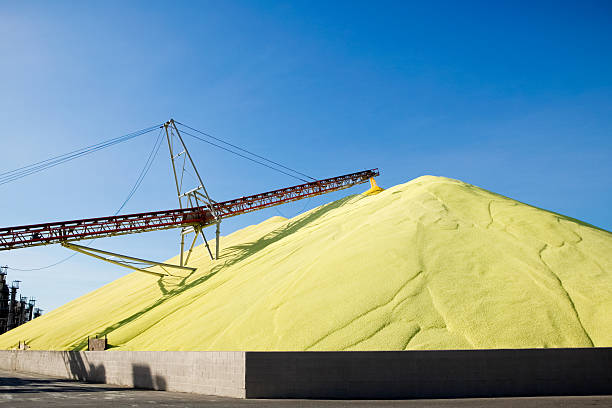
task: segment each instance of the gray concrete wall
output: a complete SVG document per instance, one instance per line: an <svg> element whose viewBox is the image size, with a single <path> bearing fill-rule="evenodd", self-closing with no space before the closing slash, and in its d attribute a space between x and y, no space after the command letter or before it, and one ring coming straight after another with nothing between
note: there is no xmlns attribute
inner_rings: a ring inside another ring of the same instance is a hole
<svg viewBox="0 0 612 408"><path fill-rule="evenodd" d="M197 393L241 398L245 397L244 381L245 377L245 361L244 352L203 352L149 351L88 351L84 352L68 351L0 351L0 368L16 371L37 373L64 378L150 389Z"/></svg>
<svg viewBox="0 0 612 408"><path fill-rule="evenodd" d="M119 351L66 352L54 351L0 351L0 368L95 382L137 387L243 398L345 398L349 399L436 398L515 396L612 394L612 348L589 348L585 349L534 349L447 351L333 352L165 352Z"/></svg>
<svg viewBox="0 0 612 408"><path fill-rule="evenodd" d="M501 350L373 352L246 352L246 398L366 398L370 399L483 397L502 396L579 395L612 394L612 348L590 348L586 349L523 349Z"/></svg>

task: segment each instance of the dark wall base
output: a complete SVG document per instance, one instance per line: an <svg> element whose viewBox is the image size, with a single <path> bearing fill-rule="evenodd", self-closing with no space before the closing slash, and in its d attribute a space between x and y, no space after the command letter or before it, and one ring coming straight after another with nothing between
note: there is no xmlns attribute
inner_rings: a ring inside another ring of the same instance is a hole
<svg viewBox="0 0 612 408"><path fill-rule="evenodd" d="M299 398L356 399L444 398L564 395L585 395L612 394L612 348L585 348L581 349L539 349L377 352L246 352L246 398Z"/></svg>

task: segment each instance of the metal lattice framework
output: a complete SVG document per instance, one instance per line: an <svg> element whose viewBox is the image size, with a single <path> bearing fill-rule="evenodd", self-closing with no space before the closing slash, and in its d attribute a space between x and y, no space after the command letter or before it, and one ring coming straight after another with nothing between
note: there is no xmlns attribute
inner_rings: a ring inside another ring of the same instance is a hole
<svg viewBox="0 0 612 408"><path fill-rule="evenodd" d="M161 276L171 274L169 270L192 271L196 269L187 266L198 236L202 237L211 259L219 259L220 224L223 219L250 212L343 189L366 182L370 179L379 175L378 169L374 169L307 183L218 203L211 199L200 175L174 120L170 120L161 126L165 133L168 146L179 205L179 209L50 223L0 228L0 251L59 243L67 248L92 257L134 270ZM72 242L81 240L168 229L181 228L179 265L157 262L74 244ZM204 233L204 227L216 225L216 248L214 258ZM185 257L185 236L192 236L191 243ZM196 184L191 184L184 177L186 173L194 177ZM253 155L288 170L291 169L248 152ZM153 269L160 268L163 272Z"/></svg>
<svg viewBox="0 0 612 408"><path fill-rule="evenodd" d="M20 226L0 228L0 250L6 250L83 240L88 239L175 228L195 227L199 232L204 227L216 224L222 219L306 198L341 190L366 182L371 178L379 175L378 169L372 169L294 186L218 203L212 202L212 210L207 206L106 217Z"/></svg>
<svg viewBox="0 0 612 408"><path fill-rule="evenodd" d="M220 225L221 219L217 216L217 212L213 205L213 201L210 197L204 185L203 181L180 133L174 120L171 119L163 125L165 132L169 150L179 205L180 209L202 207L215 220L216 226L216 247L215 258L219 258L219 247ZM207 240L204 233L202 224L195 223L181 226L181 233L179 258L180 266L186 265L191 255L198 236L201 236L210 255L211 259L214 259ZM186 258L184 255L185 237L194 234ZM195 174L197 185L190 185L184 176L186 172L190 174Z"/></svg>

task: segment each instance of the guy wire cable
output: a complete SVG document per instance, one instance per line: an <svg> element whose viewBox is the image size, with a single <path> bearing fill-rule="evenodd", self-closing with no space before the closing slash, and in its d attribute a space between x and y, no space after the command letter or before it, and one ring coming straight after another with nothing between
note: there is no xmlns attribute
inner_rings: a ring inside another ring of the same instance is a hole
<svg viewBox="0 0 612 408"><path fill-rule="evenodd" d="M79 149L35 163L16 169L6 172L0 173L0 185L2 185L61 164L106 148L148 133L158 128L161 125L155 125L135 132L110 139Z"/></svg>
<svg viewBox="0 0 612 408"><path fill-rule="evenodd" d="M144 178L147 174L152 165L153 162L156 157L163 140L162 135L162 130L161 130L148 157L146 162L139 175L136 181L132 187L128 195L119 208L115 211L114 215L118 215L123 208L130 200L140 186ZM80 253L76 252L52 264L43 267L31 268L18 268L8 267L8 269L23 272L37 271L47 269L58 265L65 262ZM86 246L94 242L98 238L94 238L88 242Z"/></svg>
<svg viewBox="0 0 612 408"><path fill-rule="evenodd" d="M296 176L292 174L276 168L254 159L217 144L204 139L196 135L190 133L183 130L182 133L201 141L212 145L226 151L246 159L276 171L297 179L305 182L309 182L303 178ZM308 177L310 176L305 176Z"/></svg>
<svg viewBox="0 0 612 408"><path fill-rule="evenodd" d="M228 142L222 139L189 126L180 122L175 121L175 123L215 140L230 146L243 152L251 155L285 169L315 181L318 180L317 179L298 171L271 160L252 152Z"/></svg>

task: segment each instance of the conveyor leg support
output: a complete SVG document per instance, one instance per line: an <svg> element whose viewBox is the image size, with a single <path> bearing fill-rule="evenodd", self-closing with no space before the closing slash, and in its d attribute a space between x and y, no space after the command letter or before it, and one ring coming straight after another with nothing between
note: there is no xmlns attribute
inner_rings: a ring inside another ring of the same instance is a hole
<svg viewBox="0 0 612 408"><path fill-rule="evenodd" d="M204 234L203 229L200 229L200 232L204 241L206 248L207 249L210 256L211 260L214 260L214 258L207 240Z"/></svg>
<svg viewBox="0 0 612 408"><path fill-rule="evenodd" d="M216 246L215 259L219 259L220 235L220 220L216 225L216 243L215 241Z"/></svg>

